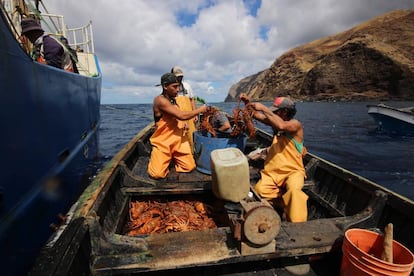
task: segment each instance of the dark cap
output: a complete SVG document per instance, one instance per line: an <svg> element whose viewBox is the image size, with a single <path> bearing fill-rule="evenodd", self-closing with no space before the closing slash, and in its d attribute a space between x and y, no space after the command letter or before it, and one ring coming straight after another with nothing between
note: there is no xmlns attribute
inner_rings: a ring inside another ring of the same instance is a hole
<svg viewBox="0 0 414 276"><path fill-rule="evenodd" d="M184 76L183 71L179 66L175 66L171 69L171 73L176 74L174 75L178 77L182 77Z"/></svg>
<svg viewBox="0 0 414 276"><path fill-rule="evenodd" d="M30 31L36 30L43 31L43 30L40 25L35 19L31 18L23 18L21 22L22 34L24 34Z"/></svg>
<svg viewBox="0 0 414 276"><path fill-rule="evenodd" d="M270 108L273 113L279 109L287 108L285 109L295 109L295 104L290 98L286 97L278 97L274 100L272 108L271 106Z"/></svg>
<svg viewBox="0 0 414 276"><path fill-rule="evenodd" d="M176 75L175 75L172 73L167 73L163 75L162 74L161 81L161 85L169 85L173 83L179 83L178 79L177 79Z"/></svg>

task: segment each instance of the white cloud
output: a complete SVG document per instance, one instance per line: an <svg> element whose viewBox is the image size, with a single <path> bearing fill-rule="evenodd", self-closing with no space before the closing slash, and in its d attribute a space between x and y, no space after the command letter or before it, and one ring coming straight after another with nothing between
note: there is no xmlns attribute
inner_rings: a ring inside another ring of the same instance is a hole
<svg viewBox="0 0 414 276"><path fill-rule="evenodd" d="M68 27L77 27L92 20L95 40L95 48L103 73L102 103L151 103L154 96L161 92L160 87L154 87L159 81L161 75L170 70L173 65L180 65L184 70L185 78L192 86L195 93L209 102L220 102L224 100L231 85L243 78L269 67L275 59L288 49L315 39L343 31L373 17L394 9L414 9L414 0L349 0L345 1L327 0L297 0L293 1L277 0L262 0L256 16L248 8L260 2L252 0L229 0L165 1L161 0L143 1L134 0L112 1L106 0L77 2L66 0L48 1L47 7L50 12L64 15ZM267 37L262 37L260 32L267 29ZM192 20L183 25L188 17ZM181 18L175 17L182 14Z"/></svg>

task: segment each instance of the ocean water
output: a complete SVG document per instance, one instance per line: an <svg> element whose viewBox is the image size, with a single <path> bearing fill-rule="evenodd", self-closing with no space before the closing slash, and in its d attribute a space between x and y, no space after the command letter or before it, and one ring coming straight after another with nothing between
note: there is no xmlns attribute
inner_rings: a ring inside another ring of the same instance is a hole
<svg viewBox="0 0 414 276"><path fill-rule="evenodd" d="M342 167L358 174L404 196L414 200L414 137L391 136L385 133L376 132L376 124L368 114L366 105L376 103L354 102L298 102L296 118L300 120L304 127L305 138L304 143L308 151ZM118 152L126 143L144 127L153 120L152 113L152 104L126 104L122 105L101 105L100 143L101 161L105 162ZM237 103L216 103L214 105L230 113L237 107ZM414 102L386 102L390 106L403 107L414 106ZM258 123L258 126L270 131L269 128Z"/></svg>

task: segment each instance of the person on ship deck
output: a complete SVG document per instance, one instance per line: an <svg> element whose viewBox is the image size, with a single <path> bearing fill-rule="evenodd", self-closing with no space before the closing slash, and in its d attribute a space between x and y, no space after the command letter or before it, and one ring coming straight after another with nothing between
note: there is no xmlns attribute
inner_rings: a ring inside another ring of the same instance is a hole
<svg viewBox="0 0 414 276"><path fill-rule="evenodd" d="M22 35L25 37L33 44L34 48L31 54L32 59L38 62L42 63L61 69L72 72L74 71L72 62L70 56L68 52L60 42L56 39L50 35L46 34L38 22L33 18L25 18L21 20Z"/></svg>

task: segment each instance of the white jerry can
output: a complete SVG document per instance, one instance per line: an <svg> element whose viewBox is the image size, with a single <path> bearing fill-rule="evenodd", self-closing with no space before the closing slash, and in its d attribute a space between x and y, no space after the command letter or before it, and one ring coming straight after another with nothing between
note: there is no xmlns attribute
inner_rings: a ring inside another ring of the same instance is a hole
<svg viewBox="0 0 414 276"><path fill-rule="evenodd" d="M241 150L237 148L224 148L211 151L211 153L212 190L215 196L221 199L233 202L238 202L243 199L246 198L250 190L250 181L248 160Z"/></svg>

